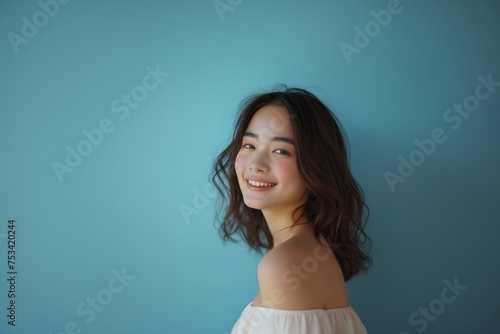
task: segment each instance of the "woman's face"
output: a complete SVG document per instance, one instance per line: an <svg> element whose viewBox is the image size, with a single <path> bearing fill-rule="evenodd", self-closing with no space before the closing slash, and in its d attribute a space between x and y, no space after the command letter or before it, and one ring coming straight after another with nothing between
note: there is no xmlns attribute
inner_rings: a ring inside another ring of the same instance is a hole
<svg viewBox="0 0 500 334"><path fill-rule="evenodd" d="M269 209L280 210L284 213L290 212L305 202L307 190L305 183L299 174L297 163L297 158L294 135L287 110L281 106L269 105L261 108L254 114L243 137L240 149L235 160L235 168L238 178L239 185L246 205L251 208L264 210Z"/></svg>

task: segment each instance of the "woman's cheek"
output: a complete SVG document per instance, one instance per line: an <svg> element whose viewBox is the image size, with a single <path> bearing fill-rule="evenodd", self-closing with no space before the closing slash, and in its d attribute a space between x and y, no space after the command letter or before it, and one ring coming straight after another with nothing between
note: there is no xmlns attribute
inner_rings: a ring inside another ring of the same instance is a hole
<svg viewBox="0 0 500 334"><path fill-rule="evenodd" d="M242 153L241 155L241 150L237 155L235 161L235 169L238 175L241 175L245 169L246 159L246 158Z"/></svg>
<svg viewBox="0 0 500 334"><path fill-rule="evenodd" d="M294 166L286 162L281 162L283 163L277 163L273 166L273 170L274 174L279 175L280 177L283 181L293 179L298 175L298 172Z"/></svg>

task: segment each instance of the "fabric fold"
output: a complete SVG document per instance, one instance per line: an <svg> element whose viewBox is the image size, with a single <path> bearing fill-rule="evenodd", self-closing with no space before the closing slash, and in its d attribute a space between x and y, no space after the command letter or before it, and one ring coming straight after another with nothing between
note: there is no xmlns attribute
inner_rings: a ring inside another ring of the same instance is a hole
<svg viewBox="0 0 500 334"><path fill-rule="evenodd" d="M240 317L233 327L231 334L313 334L366 334L367 332L359 317L352 307L336 308L327 310L323 309L297 310L286 310L252 306L250 302L243 310Z"/></svg>

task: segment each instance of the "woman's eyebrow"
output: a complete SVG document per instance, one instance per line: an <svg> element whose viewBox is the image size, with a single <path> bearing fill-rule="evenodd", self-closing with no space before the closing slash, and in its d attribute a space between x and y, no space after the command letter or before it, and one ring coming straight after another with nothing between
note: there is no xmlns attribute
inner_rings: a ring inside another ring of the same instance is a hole
<svg viewBox="0 0 500 334"><path fill-rule="evenodd" d="M295 145L294 141L292 139L285 137L275 137L271 138L272 141L276 141L285 142L290 144ZM249 137L258 139L258 135L254 133L250 132L245 132L243 135L243 137Z"/></svg>

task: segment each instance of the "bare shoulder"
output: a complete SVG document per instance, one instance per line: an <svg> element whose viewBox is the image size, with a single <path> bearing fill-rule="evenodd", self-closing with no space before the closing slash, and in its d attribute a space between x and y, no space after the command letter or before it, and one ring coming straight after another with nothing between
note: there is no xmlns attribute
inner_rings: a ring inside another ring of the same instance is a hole
<svg viewBox="0 0 500 334"><path fill-rule="evenodd" d="M289 240L270 251L260 260L257 270L257 274L260 288L258 306L293 310L344 307L348 306L347 295L341 270L335 257L329 248L320 244L312 237L297 237Z"/></svg>

